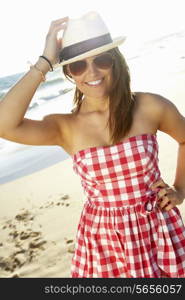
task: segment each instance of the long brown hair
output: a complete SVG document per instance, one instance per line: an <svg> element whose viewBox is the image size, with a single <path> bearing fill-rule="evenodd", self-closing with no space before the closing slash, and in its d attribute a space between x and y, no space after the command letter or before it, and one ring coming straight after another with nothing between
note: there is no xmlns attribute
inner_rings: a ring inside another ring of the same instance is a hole
<svg viewBox="0 0 185 300"><path fill-rule="evenodd" d="M135 105L135 94L131 92L130 85L130 73L129 68L126 62L124 57L117 47L113 49L108 51L108 52L112 54L114 59L113 70L113 85L109 94L109 118L107 124L110 133L111 143L114 144L118 142L127 134L131 127L133 119L133 113ZM83 100L83 94L76 86L73 102L74 107L72 111L78 112L80 108L81 104ZM68 75L66 66L64 66L63 71L66 78L70 80L70 76Z"/></svg>

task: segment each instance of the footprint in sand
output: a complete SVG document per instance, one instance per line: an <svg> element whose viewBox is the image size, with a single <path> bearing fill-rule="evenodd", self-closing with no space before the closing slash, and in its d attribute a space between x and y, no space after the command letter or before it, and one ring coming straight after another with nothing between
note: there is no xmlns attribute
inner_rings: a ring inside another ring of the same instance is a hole
<svg viewBox="0 0 185 300"><path fill-rule="evenodd" d="M75 251L75 244L71 244L68 248L68 251L66 252L70 253L74 253Z"/></svg>
<svg viewBox="0 0 185 300"><path fill-rule="evenodd" d="M6 258L2 257L0 257L0 265L1 269L2 269L9 272L14 272L15 269L22 266L26 263L26 258L25 256L20 254L16 255L13 252L13 254Z"/></svg>
<svg viewBox="0 0 185 300"><path fill-rule="evenodd" d="M42 246L47 242L44 240L37 240L39 239L35 240L31 242L30 241L29 248L35 249L38 248L39 249L43 249Z"/></svg>
<svg viewBox="0 0 185 300"><path fill-rule="evenodd" d="M6 241L6 244L9 244L9 248L11 249L11 253L6 257L0 257L0 268L7 272L16 272L17 269L30 262L34 257L38 256L39 252L45 250L44 245L48 242L43 239L42 232L38 231L34 231L30 228L27 228L30 224L32 228L32 221L34 217L29 211L24 210L15 216L14 220L7 220L2 228L10 231L7 233L9 237ZM3 246L3 242L0 245Z"/></svg>
<svg viewBox="0 0 185 300"><path fill-rule="evenodd" d="M11 278L20 278L20 276L16 273L17 274L12 274Z"/></svg>
<svg viewBox="0 0 185 300"><path fill-rule="evenodd" d="M67 252L70 253L74 253L75 248L75 244L73 239L69 239L65 238L65 239L67 246Z"/></svg>
<svg viewBox="0 0 185 300"><path fill-rule="evenodd" d="M26 221L24 222L32 221L34 218L34 216L29 213L31 212L27 211L23 211L22 213L16 215L15 218L16 220L21 221Z"/></svg>
<svg viewBox="0 0 185 300"><path fill-rule="evenodd" d="M65 201L70 199L69 195L66 194L64 195L61 197L60 196L60 200L62 200L62 202L58 202L57 205L65 205L67 208L70 204L71 203Z"/></svg>
<svg viewBox="0 0 185 300"><path fill-rule="evenodd" d="M65 201L70 199L70 198L68 194L63 194L65 195L60 196L62 195L59 196L59 200L53 201L48 201L44 207L43 205L39 207L39 209L52 208L50 207L57 206L64 206L68 207L70 205L69 201L67 202ZM51 198L52 197L51 195L47 198Z"/></svg>

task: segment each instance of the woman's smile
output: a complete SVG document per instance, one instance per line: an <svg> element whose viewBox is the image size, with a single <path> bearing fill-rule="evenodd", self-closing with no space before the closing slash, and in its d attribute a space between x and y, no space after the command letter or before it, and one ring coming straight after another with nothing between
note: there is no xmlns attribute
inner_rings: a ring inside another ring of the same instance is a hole
<svg viewBox="0 0 185 300"><path fill-rule="evenodd" d="M103 82L104 78L100 78L102 79L98 79L91 81L89 81L85 82L85 84L91 87L95 88L100 86Z"/></svg>

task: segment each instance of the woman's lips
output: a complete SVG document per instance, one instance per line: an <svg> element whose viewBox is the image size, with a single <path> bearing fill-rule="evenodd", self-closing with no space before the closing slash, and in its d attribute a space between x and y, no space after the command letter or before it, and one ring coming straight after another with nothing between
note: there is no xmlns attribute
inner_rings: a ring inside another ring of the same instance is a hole
<svg viewBox="0 0 185 300"><path fill-rule="evenodd" d="M87 83L87 85L92 87L96 87L100 85L101 85L102 81L103 83L103 78L100 79L92 81L85 82L86 85Z"/></svg>

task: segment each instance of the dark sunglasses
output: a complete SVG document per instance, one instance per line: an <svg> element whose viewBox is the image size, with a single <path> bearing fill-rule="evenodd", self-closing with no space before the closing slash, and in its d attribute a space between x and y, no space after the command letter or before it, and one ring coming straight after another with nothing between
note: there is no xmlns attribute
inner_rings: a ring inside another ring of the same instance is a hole
<svg viewBox="0 0 185 300"><path fill-rule="evenodd" d="M103 53L103 54L96 56L93 60L94 65L98 68L101 69L105 70L111 68L113 65L114 58L113 57L110 53ZM81 61L77 61L68 65L70 73L75 76L78 76L85 72L87 68L87 64L86 60L79 60Z"/></svg>

